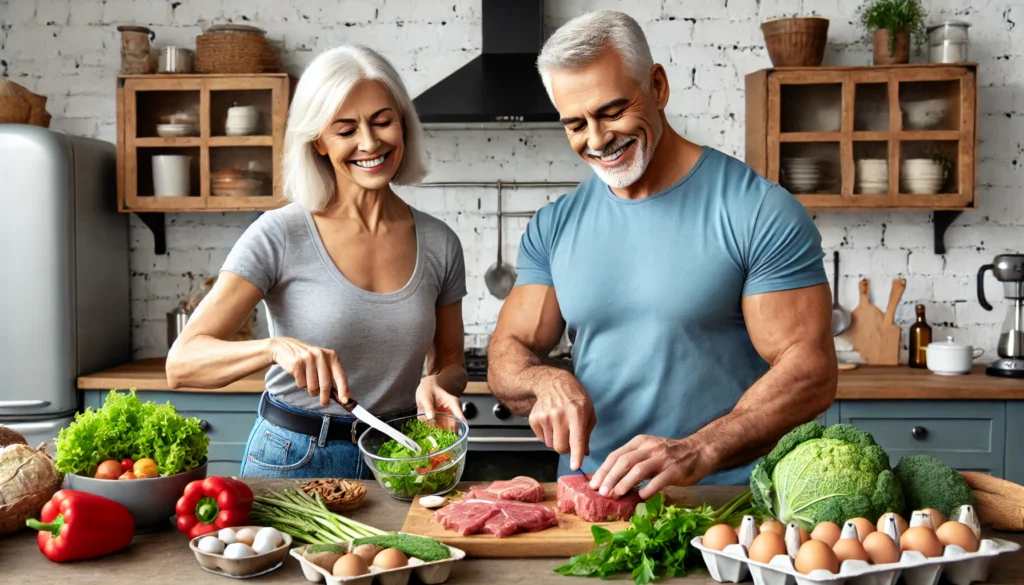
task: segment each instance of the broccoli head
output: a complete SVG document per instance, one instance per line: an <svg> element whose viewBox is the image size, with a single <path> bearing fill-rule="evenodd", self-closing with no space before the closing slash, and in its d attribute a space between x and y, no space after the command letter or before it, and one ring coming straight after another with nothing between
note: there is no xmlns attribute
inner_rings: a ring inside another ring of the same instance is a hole
<svg viewBox="0 0 1024 585"><path fill-rule="evenodd" d="M906 513L908 517L913 511L929 508L937 509L949 518L960 505L974 504L974 498L970 488L961 474L950 468L934 457L926 455L915 455L901 458L894 471L903 489L906 506Z"/></svg>
<svg viewBox="0 0 1024 585"><path fill-rule="evenodd" d="M845 423L826 427L816 422L810 422L798 427L783 437L775 448L756 465L751 477L751 489L760 513L776 518L783 522L795 521L808 529L825 520L841 524L850 518L863 517L875 522L882 513L902 511L904 503L899 481L890 468L888 456L875 442L871 435Z"/></svg>

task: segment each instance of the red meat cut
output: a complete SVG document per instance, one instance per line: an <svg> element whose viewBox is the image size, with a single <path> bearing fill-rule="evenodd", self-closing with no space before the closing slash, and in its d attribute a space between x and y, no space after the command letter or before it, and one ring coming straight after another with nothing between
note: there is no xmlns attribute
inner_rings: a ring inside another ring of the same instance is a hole
<svg viewBox="0 0 1024 585"><path fill-rule="evenodd" d="M466 499L499 500L510 500L536 503L544 500L544 489L542 485L531 477L519 476L510 480L496 481L487 486L473 487L466 496Z"/></svg>
<svg viewBox="0 0 1024 585"><path fill-rule="evenodd" d="M616 520L628 521L635 512L636 505L643 501L635 490L617 499L603 496L598 492L590 488L588 480L581 474L558 477L557 503L559 511L563 513L575 514L584 521L593 522L600 522Z"/></svg>
<svg viewBox="0 0 1024 585"><path fill-rule="evenodd" d="M435 518L445 529L457 532L465 536L485 532L500 538L505 537L517 532L529 532L542 530L557 524L557 518L554 510L546 505L508 500L490 500L468 499L451 504L435 512Z"/></svg>

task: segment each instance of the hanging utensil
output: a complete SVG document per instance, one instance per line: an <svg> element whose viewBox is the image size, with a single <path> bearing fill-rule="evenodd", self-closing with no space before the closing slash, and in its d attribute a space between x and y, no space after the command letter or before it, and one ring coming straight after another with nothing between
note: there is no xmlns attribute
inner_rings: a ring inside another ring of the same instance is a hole
<svg viewBox="0 0 1024 585"><path fill-rule="evenodd" d="M831 326L833 335L836 336L847 330L851 322L851 314L839 305L838 295L839 283L839 252L835 250L834 255L833 303L832 308Z"/></svg>
<svg viewBox="0 0 1024 585"><path fill-rule="evenodd" d="M346 402L340 404L356 417L356 418L390 437L417 455L421 454L422 448L414 441L393 427L384 422L366 410L353 399L350 399Z"/></svg>
<svg viewBox="0 0 1024 585"><path fill-rule="evenodd" d="M514 267L503 262L503 257L502 253L503 243L502 233L503 229L502 208L502 182L497 182L498 200L497 212L498 222L497 261L484 274L485 284L492 295L499 299L504 300L512 290L516 279L516 272Z"/></svg>

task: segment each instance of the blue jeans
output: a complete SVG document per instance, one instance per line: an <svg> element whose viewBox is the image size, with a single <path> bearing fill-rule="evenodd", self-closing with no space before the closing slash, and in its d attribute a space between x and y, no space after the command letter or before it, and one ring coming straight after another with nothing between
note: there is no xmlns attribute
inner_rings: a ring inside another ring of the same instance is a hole
<svg viewBox="0 0 1024 585"><path fill-rule="evenodd" d="M323 448L318 445L316 435L307 435L276 426L257 414L256 420L248 439L239 475L279 478L331 478L372 479L371 471L365 467L362 455L357 445L348 440L328 440ZM294 408L270 398L265 392L260 400L272 400L275 405L299 414L312 414L306 411ZM345 417L333 417L337 421L350 422L356 419Z"/></svg>

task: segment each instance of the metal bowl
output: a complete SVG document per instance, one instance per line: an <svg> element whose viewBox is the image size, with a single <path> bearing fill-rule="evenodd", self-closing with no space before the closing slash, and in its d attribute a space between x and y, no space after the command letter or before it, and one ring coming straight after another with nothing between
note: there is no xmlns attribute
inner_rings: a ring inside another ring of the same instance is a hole
<svg viewBox="0 0 1024 585"><path fill-rule="evenodd" d="M366 464L371 470L378 483L394 498L402 500L412 500L417 496L445 494L455 488L461 478L465 464L465 458L468 447L468 424L452 415L437 413L434 421L427 424L452 429L458 436L456 442L446 448L422 457L400 458L380 457L376 455L380 447L391 438L376 429L369 429L360 436L358 443ZM426 468L434 457L444 457L446 460L435 468L421 472L396 472L395 467L407 467L412 469L421 465ZM400 431L405 422L413 418L422 418L423 414L395 419L386 423Z"/></svg>
<svg viewBox="0 0 1024 585"><path fill-rule="evenodd" d="M134 516L137 534L160 530L171 526L169 520L175 513L175 505L189 482L206 478L207 474L207 463L205 460L200 467L170 476L146 479L126 480L111 480L99 479L67 473L65 482L68 489L85 492L105 497L124 505Z"/></svg>

